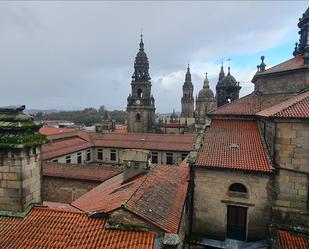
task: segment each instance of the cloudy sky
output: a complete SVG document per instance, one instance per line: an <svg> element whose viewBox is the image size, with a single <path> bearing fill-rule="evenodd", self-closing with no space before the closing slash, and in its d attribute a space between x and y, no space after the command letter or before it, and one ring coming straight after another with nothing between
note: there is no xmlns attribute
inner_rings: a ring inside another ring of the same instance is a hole
<svg viewBox="0 0 309 249"><path fill-rule="evenodd" d="M103 104L110 110L117 109L126 110L126 99L130 92L130 82L133 71L133 62L138 49L141 29L144 35L145 49L149 59L154 95L158 112L170 112L174 108L179 111L182 86L187 63L190 62L195 94L201 89L205 73L208 72L211 88L215 89L222 59L227 70L228 63L227 58L231 58L231 72L240 82L242 96L252 91L254 85L250 82L262 55L266 55L266 63L269 67L292 57L294 43L298 41L298 19L308 6L308 2L286 1L237 2L183 1L156 2L146 1L118 1L114 2L102 1L75 1L58 2L54 1L8 2L0 1L0 105L26 104L28 109L76 109L93 106L98 107Z"/></svg>

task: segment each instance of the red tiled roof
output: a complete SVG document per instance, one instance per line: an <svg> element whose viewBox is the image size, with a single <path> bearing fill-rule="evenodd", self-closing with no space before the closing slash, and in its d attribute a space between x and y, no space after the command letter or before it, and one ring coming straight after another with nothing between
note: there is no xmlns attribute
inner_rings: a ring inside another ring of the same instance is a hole
<svg viewBox="0 0 309 249"><path fill-rule="evenodd" d="M92 212L97 211L106 213L122 207L167 232L172 233L177 233L180 223L188 186L189 169L185 163L180 166L157 166L145 174L137 177L123 184L123 179L121 174L101 184L72 203L72 205L86 212Z"/></svg>
<svg viewBox="0 0 309 249"><path fill-rule="evenodd" d="M197 156L196 163L195 163L197 167L203 167L222 168L240 170L266 172L271 172L271 166L268 159L268 155L264 146L257 124L253 121L229 120L213 120L211 126L205 135L204 143Z"/></svg>
<svg viewBox="0 0 309 249"><path fill-rule="evenodd" d="M89 164L85 165L77 164L71 164L51 163L43 162L43 176L59 177L64 178L77 179L84 180L101 181L105 181L116 175L120 174L123 170L122 169L108 166L93 165Z"/></svg>
<svg viewBox="0 0 309 249"><path fill-rule="evenodd" d="M299 118L304 119L302 118L308 119L309 117L309 91L306 92L298 95L288 100L276 105L257 113L258 116L268 117L285 118Z"/></svg>
<svg viewBox="0 0 309 249"><path fill-rule="evenodd" d="M280 249L309 249L309 239L304 237L290 232L279 230L278 229L277 234L279 241Z"/></svg>
<svg viewBox="0 0 309 249"><path fill-rule="evenodd" d="M134 149L158 150L169 151L191 151L197 135L191 134L160 134L138 133L124 133L126 134L110 133L102 134L92 133L91 136L93 142L95 146L100 147L104 147Z"/></svg>
<svg viewBox="0 0 309 249"><path fill-rule="evenodd" d="M47 127L44 127L40 128L39 132L44 135L50 136L51 135L59 134L60 132L60 134L68 132L73 132L74 130L75 129L67 128L63 128Z"/></svg>
<svg viewBox="0 0 309 249"><path fill-rule="evenodd" d="M90 218L85 214L74 212L54 210L46 208L34 208L25 219L20 218L0 217L0 248L13 249L21 248L34 249L69 249L78 248L101 249L153 249L155 234L150 232L126 231L104 229L106 219L102 218Z"/></svg>
<svg viewBox="0 0 309 249"><path fill-rule="evenodd" d="M210 113L208 114L213 117L220 116L253 116L258 112L269 107L277 104L290 98L291 98L291 96L272 94L259 96L254 92L241 98L237 100L232 101L231 103L221 106L214 111Z"/></svg>
<svg viewBox="0 0 309 249"><path fill-rule="evenodd" d="M255 79L256 76L268 74L275 73L292 70L293 70L305 67L304 66L304 61L303 56L297 56L295 57L290 59L279 64L268 69L263 72L257 73L256 74L253 79Z"/></svg>
<svg viewBox="0 0 309 249"><path fill-rule="evenodd" d="M48 207L50 209L61 211L71 211L81 213L85 213L70 205L71 204L56 202L50 202L44 201L43 204L44 207Z"/></svg>
<svg viewBox="0 0 309 249"><path fill-rule="evenodd" d="M118 148L131 149L161 150L162 151L176 151L187 152L191 151L197 135L191 134L158 134L136 133L112 133L100 134L92 132L80 131L73 131L75 132L70 132L48 136L48 137L52 142L42 145L43 159L45 160L75 152L88 148L93 147Z"/></svg>
<svg viewBox="0 0 309 249"><path fill-rule="evenodd" d="M254 93L250 94L232 102L228 104L221 106L214 111L209 114L211 115L253 115L260 110L260 104L259 97Z"/></svg>
<svg viewBox="0 0 309 249"><path fill-rule="evenodd" d="M69 138L64 140L52 142L53 143L44 144L42 147L42 154L43 160L45 160L71 153L75 152L91 147L92 145L91 143L84 140L78 137L72 137L74 138Z"/></svg>

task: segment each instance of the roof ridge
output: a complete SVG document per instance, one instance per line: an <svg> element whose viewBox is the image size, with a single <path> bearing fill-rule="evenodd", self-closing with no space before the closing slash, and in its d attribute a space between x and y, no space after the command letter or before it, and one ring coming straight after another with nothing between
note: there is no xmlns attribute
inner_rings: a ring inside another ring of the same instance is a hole
<svg viewBox="0 0 309 249"><path fill-rule="evenodd" d="M145 177L145 178L141 183L132 194L131 194L127 200L126 199L122 205L123 207L127 208L127 205L132 198L142 186L145 182L148 177L149 177L148 172L146 176Z"/></svg>
<svg viewBox="0 0 309 249"><path fill-rule="evenodd" d="M58 212L73 213L81 215L85 215L86 217L86 213L83 211L79 211L67 210L61 209L51 208L47 206L38 206L34 207L31 211L32 212L34 210L45 210L49 211ZM79 209L74 206L70 204L69 205L73 208Z"/></svg>

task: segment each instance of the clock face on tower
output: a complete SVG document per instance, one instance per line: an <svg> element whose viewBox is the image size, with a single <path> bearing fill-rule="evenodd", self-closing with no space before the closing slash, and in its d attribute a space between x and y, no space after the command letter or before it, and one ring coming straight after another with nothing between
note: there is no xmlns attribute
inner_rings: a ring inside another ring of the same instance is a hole
<svg viewBox="0 0 309 249"><path fill-rule="evenodd" d="M139 105L141 103L140 100L136 100L136 104Z"/></svg>

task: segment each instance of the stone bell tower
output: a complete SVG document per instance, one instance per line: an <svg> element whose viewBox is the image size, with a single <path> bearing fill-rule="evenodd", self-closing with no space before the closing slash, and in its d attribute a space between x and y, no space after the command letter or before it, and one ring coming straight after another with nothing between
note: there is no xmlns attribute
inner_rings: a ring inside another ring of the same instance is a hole
<svg viewBox="0 0 309 249"><path fill-rule="evenodd" d="M194 116L194 102L193 91L193 87L189 65L188 64L187 73L186 71L185 81L183 85L183 95L181 100L182 110L181 116L183 117L190 118Z"/></svg>
<svg viewBox="0 0 309 249"><path fill-rule="evenodd" d="M34 123L32 117L23 113L25 106L16 106L11 107L0 107L0 215L17 216L22 216L26 215L33 205L41 203L41 186L42 182L41 165L41 144L45 142L45 137L39 134L40 125Z"/></svg>
<svg viewBox="0 0 309 249"><path fill-rule="evenodd" d="M155 119L155 101L151 93L151 85L149 73L149 64L147 56L144 50L143 36L141 35L140 47L135 59L134 66L134 72L132 76L131 89L131 93L127 99L127 113L128 131L136 133L143 133L152 132L154 127Z"/></svg>

